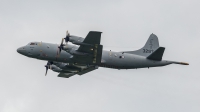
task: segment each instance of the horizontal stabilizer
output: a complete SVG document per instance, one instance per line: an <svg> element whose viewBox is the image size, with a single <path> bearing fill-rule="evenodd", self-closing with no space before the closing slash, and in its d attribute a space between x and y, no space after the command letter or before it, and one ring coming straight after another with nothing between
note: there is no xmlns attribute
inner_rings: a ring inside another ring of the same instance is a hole
<svg viewBox="0 0 200 112"><path fill-rule="evenodd" d="M165 48L164 47L160 47L150 55L146 58L152 60L161 61L162 59L162 58Z"/></svg>

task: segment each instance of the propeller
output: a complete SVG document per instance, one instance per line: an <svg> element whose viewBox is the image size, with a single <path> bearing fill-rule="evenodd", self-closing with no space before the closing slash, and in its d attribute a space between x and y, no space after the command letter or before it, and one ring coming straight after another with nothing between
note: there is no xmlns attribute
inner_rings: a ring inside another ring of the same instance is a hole
<svg viewBox="0 0 200 112"><path fill-rule="evenodd" d="M62 50L65 45L63 43L64 39L66 43L68 43L70 35L70 34L67 30L66 32L66 36L67 37L63 38L62 39L60 46L58 46L58 50L57 55L61 55L60 54Z"/></svg>
<svg viewBox="0 0 200 112"><path fill-rule="evenodd" d="M58 50L58 54L60 54L62 49L63 49L64 44L63 43L64 39L63 37L60 45L59 47L58 45L59 52Z"/></svg>
<svg viewBox="0 0 200 112"><path fill-rule="evenodd" d="M47 65L45 65L46 70L45 77L47 74L48 69L51 69L51 64L53 64L53 62L49 62L48 60Z"/></svg>
<svg viewBox="0 0 200 112"><path fill-rule="evenodd" d="M66 33L66 37L64 38L66 43L69 41L70 34L67 30Z"/></svg>

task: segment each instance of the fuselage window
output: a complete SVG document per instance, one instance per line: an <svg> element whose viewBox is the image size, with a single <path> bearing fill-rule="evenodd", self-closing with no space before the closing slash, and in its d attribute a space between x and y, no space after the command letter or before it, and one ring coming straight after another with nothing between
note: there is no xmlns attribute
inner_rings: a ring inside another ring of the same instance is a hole
<svg viewBox="0 0 200 112"><path fill-rule="evenodd" d="M122 59L126 57L122 56L119 56L119 58L123 58Z"/></svg>

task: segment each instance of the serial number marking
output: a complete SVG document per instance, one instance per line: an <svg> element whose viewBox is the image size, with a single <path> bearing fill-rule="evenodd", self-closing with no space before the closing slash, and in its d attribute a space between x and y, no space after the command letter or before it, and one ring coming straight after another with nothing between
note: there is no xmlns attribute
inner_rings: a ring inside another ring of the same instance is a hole
<svg viewBox="0 0 200 112"><path fill-rule="evenodd" d="M155 50L143 49L143 53L153 53L154 51Z"/></svg>

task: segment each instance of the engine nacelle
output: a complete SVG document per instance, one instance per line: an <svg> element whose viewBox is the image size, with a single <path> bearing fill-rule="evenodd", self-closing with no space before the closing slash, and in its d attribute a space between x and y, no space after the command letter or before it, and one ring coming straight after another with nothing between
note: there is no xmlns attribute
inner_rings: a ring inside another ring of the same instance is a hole
<svg viewBox="0 0 200 112"><path fill-rule="evenodd" d="M66 44L63 46L63 50L67 51L67 52L73 49L74 45Z"/></svg>
<svg viewBox="0 0 200 112"><path fill-rule="evenodd" d="M55 72L61 72L63 70L61 69L55 65L51 65L50 69L54 71Z"/></svg>
<svg viewBox="0 0 200 112"><path fill-rule="evenodd" d="M93 56L90 54L77 51L71 47L65 46L64 45L63 50L64 50L72 55L85 56Z"/></svg>
<svg viewBox="0 0 200 112"><path fill-rule="evenodd" d="M93 46L93 45L85 43L83 43L84 39L85 38L75 36L71 36L67 38L70 39L67 41L71 42L76 45L82 45Z"/></svg>
<svg viewBox="0 0 200 112"><path fill-rule="evenodd" d="M66 63L57 62L53 62L53 63L50 68L52 70L56 72L61 72L74 73L79 71L83 69L80 67L78 67L72 64Z"/></svg>
<svg viewBox="0 0 200 112"><path fill-rule="evenodd" d="M84 38L71 35L69 38L69 42L76 43L80 43L84 41Z"/></svg>

